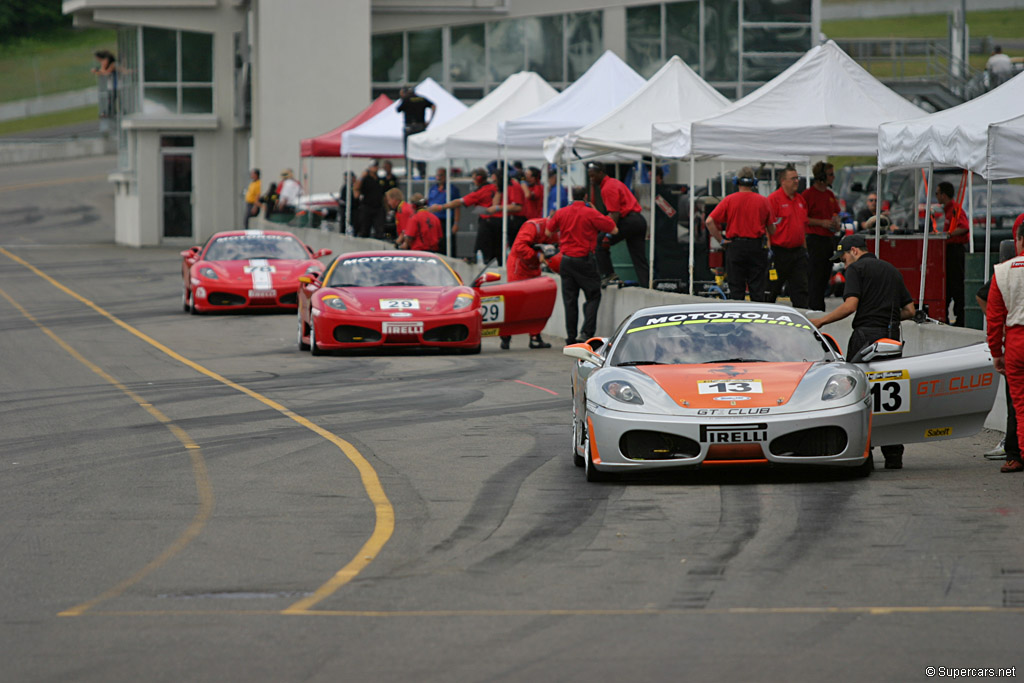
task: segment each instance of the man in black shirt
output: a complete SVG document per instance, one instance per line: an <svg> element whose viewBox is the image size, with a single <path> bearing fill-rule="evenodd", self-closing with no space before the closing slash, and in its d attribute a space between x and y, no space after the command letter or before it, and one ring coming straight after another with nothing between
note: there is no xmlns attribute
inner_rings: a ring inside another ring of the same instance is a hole
<svg viewBox="0 0 1024 683"><path fill-rule="evenodd" d="M359 201L358 215L354 223L356 236L381 238L383 233L383 224L384 220L383 201L384 191L378 177L378 164L377 160L371 160L369 167L355 184L354 193Z"/></svg>
<svg viewBox="0 0 1024 683"><path fill-rule="evenodd" d="M400 102L396 111L404 113L403 146L403 154L407 159L407 178L411 178L411 170L407 156L407 139L411 135L424 131L436 115L436 105L430 100L425 97L416 94L412 85L405 85L400 91ZM421 175L425 175L425 162L419 162L418 166ZM431 112L430 120L427 120L425 115L428 108Z"/></svg>
<svg viewBox="0 0 1024 683"><path fill-rule="evenodd" d="M845 272L844 303L824 316L809 320L818 328L854 314L852 325L853 331L848 343L846 358L851 359L863 348L880 339L887 338L900 340L900 321L914 318L916 309L898 269L867 251L866 241L863 235L854 234L843 237L832 260L842 260L846 268ZM882 446L886 469L898 469L902 467L903 445Z"/></svg>

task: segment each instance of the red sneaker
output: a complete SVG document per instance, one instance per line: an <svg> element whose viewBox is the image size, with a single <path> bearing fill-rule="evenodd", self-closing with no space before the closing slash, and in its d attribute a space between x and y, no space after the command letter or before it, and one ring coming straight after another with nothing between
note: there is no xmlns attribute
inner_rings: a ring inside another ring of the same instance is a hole
<svg viewBox="0 0 1024 683"><path fill-rule="evenodd" d="M1024 471L1024 463L1020 460L1007 460L1005 464L1000 468L1000 472L1004 473L1019 472Z"/></svg>

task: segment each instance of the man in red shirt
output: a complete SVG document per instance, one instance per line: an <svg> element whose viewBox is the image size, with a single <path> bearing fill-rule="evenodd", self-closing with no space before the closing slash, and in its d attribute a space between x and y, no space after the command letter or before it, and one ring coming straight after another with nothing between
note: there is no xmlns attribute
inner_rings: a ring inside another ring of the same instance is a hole
<svg viewBox="0 0 1024 683"><path fill-rule="evenodd" d="M541 265L546 264L553 272L558 273L561 259L561 253L555 253L548 259L538 247L547 246L553 250L559 241L558 231L553 232L548 228L549 218L536 218L526 221L520 229L510 249L507 265L507 280L511 282L539 277L542 275ZM543 340L540 334L531 335L529 345L530 349L549 348L551 345ZM511 336L501 336L501 347L504 351L510 348Z"/></svg>
<svg viewBox="0 0 1024 683"><path fill-rule="evenodd" d="M488 175L486 170L482 168L477 168L470 172L476 189L462 197L453 199L443 204L437 204L427 207L430 212L435 213L463 206L476 206L488 208L492 207L497 188L493 183L487 183ZM499 254L501 245L500 234L500 218L501 212L499 207L497 233L494 229L493 210L479 217L474 252L479 251L483 254L484 263L488 262Z"/></svg>
<svg viewBox="0 0 1024 683"><path fill-rule="evenodd" d="M404 226L400 230L396 244L399 249L405 249L438 252L443 231L440 220L437 216L426 210L426 202L421 193L416 193L411 198L411 203L416 209L416 213L410 218L404 221Z"/></svg>
<svg viewBox="0 0 1024 683"><path fill-rule="evenodd" d="M591 185L591 203L600 212L609 216L618 227L618 234L597 250L597 257L602 279L609 279L614 275L609 248L619 241L625 240L639 283L644 287L648 286L649 264L646 252L647 222L643 216L640 204L630 190L620 181L607 176L604 164L600 162L589 162L586 168Z"/></svg>
<svg viewBox="0 0 1024 683"><path fill-rule="evenodd" d="M743 300L748 289L751 301L761 302L767 299L768 268L766 235L775 231L774 220L768 200L755 191L757 181L752 167L743 167L735 181L738 191L723 198L708 217L706 224L709 231L725 248L725 266L730 299ZM726 233L724 237L718 224L726 224Z"/></svg>
<svg viewBox="0 0 1024 683"><path fill-rule="evenodd" d="M573 203L555 212L548 221L547 230L559 233L559 243L562 256L559 272L561 279L563 303L567 333L566 340L567 345L577 343L579 316L578 294L582 290L585 296L584 317L581 333L583 342L596 335L597 315L601 297L601 281L594 252L599 233L609 233L614 236L619 232L613 220L586 204L587 189L579 185L572 190Z"/></svg>
<svg viewBox="0 0 1024 683"><path fill-rule="evenodd" d="M777 278L769 281L769 302L774 303L785 285L793 307L806 308L808 300L808 288L807 271L808 261L805 234L807 222L807 208L802 196L798 192L799 176L795 168L787 166L779 176L779 188L767 198L775 219L775 230L771 239L771 249Z"/></svg>
<svg viewBox="0 0 1024 683"><path fill-rule="evenodd" d="M404 195L400 188L391 188L385 194L385 203L389 210L395 211L395 216L396 236L403 233L408 222L414 215L416 211L415 207L410 203L404 201Z"/></svg>
<svg viewBox="0 0 1024 683"><path fill-rule="evenodd" d="M813 184L804 191L803 195L807 208L808 220L806 241L809 265L808 276L808 287L809 291L808 306L814 310L825 311L824 297L831 277L833 264L831 260L835 252L836 236L840 229L838 200L830 188L835 176L833 165L820 160L813 167Z"/></svg>
<svg viewBox="0 0 1024 683"><path fill-rule="evenodd" d="M941 182L936 188L935 194L937 202L943 207L947 236L945 248L945 274L946 280L945 311L948 315L950 301L953 305L954 326L965 327L965 302L964 289L965 267L965 248L969 240L969 228L966 215L961 204L954 200L955 190L950 182Z"/></svg>
<svg viewBox="0 0 1024 683"><path fill-rule="evenodd" d="M530 166L526 169L524 175L524 179L521 183L525 198L524 209L524 215L527 220L541 217L543 214L543 202L544 188L542 182L541 171L539 168Z"/></svg>

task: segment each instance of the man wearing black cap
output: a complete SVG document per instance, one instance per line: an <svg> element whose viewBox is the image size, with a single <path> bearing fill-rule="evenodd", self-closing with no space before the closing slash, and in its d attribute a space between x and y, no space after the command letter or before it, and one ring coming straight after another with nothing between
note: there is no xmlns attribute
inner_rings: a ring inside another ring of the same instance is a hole
<svg viewBox="0 0 1024 683"><path fill-rule="evenodd" d="M847 346L846 359L851 359L863 348L880 339L887 338L901 340L900 321L913 318L916 312L913 301L898 270L868 251L865 236L855 234L842 237L832 261L841 260L845 266L844 302L836 309L819 318L809 320L818 328L854 314L852 325L853 330ZM902 469L903 445L882 446L886 469Z"/></svg>

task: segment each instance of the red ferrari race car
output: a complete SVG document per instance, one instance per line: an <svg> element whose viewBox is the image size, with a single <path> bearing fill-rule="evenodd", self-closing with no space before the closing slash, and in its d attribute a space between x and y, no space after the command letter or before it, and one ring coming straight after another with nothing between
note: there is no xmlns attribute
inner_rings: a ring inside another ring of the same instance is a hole
<svg viewBox="0 0 1024 683"><path fill-rule="evenodd" d="M540 334L553 309L557 287L551 278L543 277L497 284L500 274L484 271L467 287L444 259L433 253L417 251L352 252L338 256L322 274L313 272L300 277L298 320L298 347L317 355L325 351L370 348L427 347L456 350L462 353L480 353L482 336Z"/></svg>
<svg viewBox="0 0 1024 683"><path fill-rule="evenodd" d="M183 261L182 268L183 283L182 304L185 311L195 314L221 310L260 309L276 308L289 309L296 308L300 274L323 270L323 263L316 259L332 253L330 249L313 250L290 232L249 230L220 232L213 235L204 246L194 246L182 252Z"/></svg>

